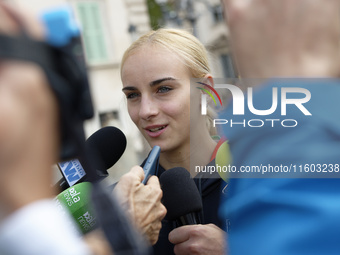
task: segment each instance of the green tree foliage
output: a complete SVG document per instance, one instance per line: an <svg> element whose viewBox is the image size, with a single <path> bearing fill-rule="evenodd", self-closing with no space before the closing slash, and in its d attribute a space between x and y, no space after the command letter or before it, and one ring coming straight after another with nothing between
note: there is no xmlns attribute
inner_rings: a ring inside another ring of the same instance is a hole
<svg viewBox="0 0 340 255"><path fill-rule="evenodd" d="M148 12L149 12L150 20L150 25L153 30L155 30L163 26L163 17L162 13L161 8L155 1L156 0L147 0Z"/></svg>

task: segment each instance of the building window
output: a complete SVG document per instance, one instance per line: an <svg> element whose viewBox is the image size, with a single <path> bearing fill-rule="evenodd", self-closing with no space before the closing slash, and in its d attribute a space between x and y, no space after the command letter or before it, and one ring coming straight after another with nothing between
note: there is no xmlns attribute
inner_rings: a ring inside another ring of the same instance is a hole
<svg viewBox="0 0 340 255"><path fill-rule="evenodd" d="M221 5L220 4L212 7L212 11L213 19L215 23L223 22L224 20L223 13L223 9Z"/></svg>
<svg viewBox="0 0 340 255"><path fill-rule="evenodd" d="M101 127L110 126L120 127L119 112L114 110L114 111L107 112L103 112L99 114L100 121L101 125Z"/></svg>
<svg viewBox="0 0 340 255"><path fill-rule="evenodd" d="M100 64L109 61L109 59L105 34L103 23L103 11L101 7L102 1L77 1L75 7L79 22L80 22L82 30L83 41L85 50L86 59L88 64Z"/></svg>
<svg viewBox="0 0 340 255"><path fill-rule="evenodd" d="M235 78L235 73L233 65L232 60L229 54L221 54L220 58L221 60L223 71L224 77L227 78Z"/></svg>

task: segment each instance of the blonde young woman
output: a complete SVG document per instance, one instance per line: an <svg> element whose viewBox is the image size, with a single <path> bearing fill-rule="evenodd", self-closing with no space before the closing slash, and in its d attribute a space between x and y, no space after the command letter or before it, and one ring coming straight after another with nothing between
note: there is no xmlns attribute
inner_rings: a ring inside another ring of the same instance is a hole
<svg viewBox="0 0 340 255"><path fill-rule="evenodd" d="M203 166L214 163L214 152L218 144L211 137L209 123L206 116L202 116L200 112L200 90L191 87L190 82L193 78L200 78L206 83L213 86L213 79L210 73L206 49L196 38L189 33L182 30L168 29L162 29L150 32L141 37L127 49L122 59L121 74L123 86L123 91L126 95L128 111L131 118L151 147L157 145L161 147L159 175L172 167L181 167L190 170L190 161L196 165ZM220 178L210 179L194 178L198 188L202 195L203 205L203 211L202 215L204 224L180 227L173 230L173 223L164 219L159 239L154 248L155 254L224 254L224 233L221 229L225 227L218 217L218 208L223 182Z"/></svg>

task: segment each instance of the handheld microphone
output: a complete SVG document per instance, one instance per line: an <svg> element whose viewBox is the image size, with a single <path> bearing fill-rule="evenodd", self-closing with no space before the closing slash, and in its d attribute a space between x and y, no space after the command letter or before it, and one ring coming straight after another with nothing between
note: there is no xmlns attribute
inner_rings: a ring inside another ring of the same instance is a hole
<svg viewBox="0 0 340 255"><path fill-rule="evenodd" d="M162 202L167 209L167 218L176 222L176 228L184 225L192 225L201 223L198 213L202 210L202 200L199 192L194 182L189 173L186 169L180 167L176 167L168 170L163 173L160 177L160 181L161 187L163 191L163 197Z"/></svg>
<svg viewBox="0 0 340 255"><path fill-rule="evenodd" d="M92 182L101 180L108 176L107 170L117 162L124 152L126 147L126 138L122 131L115 127L109 126L100 129L91 135L85 142L85 149L95 171L91 175L87 174L81 163L81 160L75 159L69 161L58 163L58 166L63 176L63 177L57 184L62 191L78 183L86 181Z"/></svg>
<svg viewBox="0 0 340 255"><path fill-rule="evenodd" d="M125 213L111 194L110 194L97 183L92 184L88 182L82 182L71 187L59 194L56 198L56 202L59 209L65 212L65 208L69 212L83 234L85 234L99 227L101 228L115 253L119 255L125 255L129 254L134 255L149 255L151 252L150 248L140 234L135 229L131 222L125 215Z"/></svg>
<svg viewBox="0 0 340 255"><path fill-rule="evenodd" d="M89 153L95 153L96 159L94 159L98 161L95 166L101 171L105 171L114 165L118 161L125 151L127 142L124 133L119 129L115 127L111 126L107 126L100 129L91 135L86 141L86 146Z"/></svg>
<svg viewBox="0 0 340 255"><path fill-rule="evenodd" d="M69 188L62 192L55 198L57 206L61 211L65 212L65 208L69 212L83 234L85 234L89 232L97 227L97 222L94 209L92 205L91 198L92 187L91 183L84 182L75 185Z"/></svg>

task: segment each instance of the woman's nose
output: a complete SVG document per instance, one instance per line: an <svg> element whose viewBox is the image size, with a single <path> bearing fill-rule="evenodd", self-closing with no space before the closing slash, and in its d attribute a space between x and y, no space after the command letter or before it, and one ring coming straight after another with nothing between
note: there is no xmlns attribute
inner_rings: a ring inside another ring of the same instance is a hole
<svg viewBox="0 0 340 255"><path fill-rule="evenodd" d="M139 111L139 116L143 119L148 120L157 115L158 113L158 107L157 103L151 98L149 97L146 97L142 98Z"/></svg>

